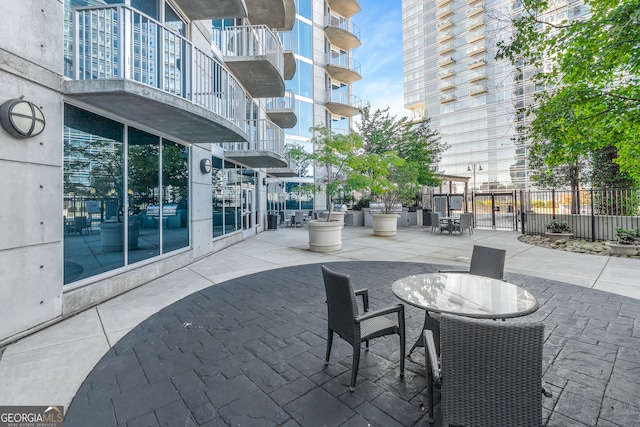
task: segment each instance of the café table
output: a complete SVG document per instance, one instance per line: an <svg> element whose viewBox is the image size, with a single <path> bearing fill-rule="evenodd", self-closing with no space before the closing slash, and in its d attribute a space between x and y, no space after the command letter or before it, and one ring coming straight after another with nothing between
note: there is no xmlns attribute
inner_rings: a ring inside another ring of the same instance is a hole
<svg viewBox="0 0 640 427"><path fill-rule="evenodd" d="M503 319L524 316L535 312L539 306L535 297L529 292L511 283L501 280L465 273L449 272L412 275L396 280L392 285L392 290L396 297L406 303L425 310L425 317L423 329L429 329L433 331L436 344L436 348L439 354L439 322L430 315L430 313L446 313L474 318L495 319ZM424 346L421 333L418 339L409 352L409 356L416 347Z"/></svg>

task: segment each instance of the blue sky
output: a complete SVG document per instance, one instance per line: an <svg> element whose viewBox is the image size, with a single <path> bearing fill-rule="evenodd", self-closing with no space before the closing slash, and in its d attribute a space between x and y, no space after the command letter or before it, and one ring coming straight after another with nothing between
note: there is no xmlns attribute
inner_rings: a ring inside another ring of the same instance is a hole
<svg viewBox="0 0 640 427"><path fill-rule="evenodd" d="M356 96L360 97L363 103L369 101L372 106L372 110L390 107L390 113L399 117L408 116L408 111L403 108L402 30L402 11L401 0L360 0L361 11L352 17L352 22L359 26L362 45L353 51L353 57L361 64L362 80L354 84L353 91Z"/></svg>

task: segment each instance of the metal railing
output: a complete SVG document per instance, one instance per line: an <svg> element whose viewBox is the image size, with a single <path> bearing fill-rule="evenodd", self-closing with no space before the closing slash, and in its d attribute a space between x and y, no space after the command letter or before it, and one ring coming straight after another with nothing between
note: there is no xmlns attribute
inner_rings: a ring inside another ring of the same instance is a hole
<svg viewBox="0 0 640 427"><path fill-rule="evenodd" d="M351 70L360 75L361 75L361 67L360 63L351 57L347 54L340 54L334 51L333 51L326 54L326 61L327 65L333 65L342 67Z"/></svg>
<svg viewBox="0 0 640 427"><path fill-rule="evenodd" d="M124 79L135 81L188 100L213 112L242 128L246 119L245 100L247 95L244 89L230 72L210 55L194 46L191 42L153 19L127 6L118 6L78 8L74 9L73 66L75 80Z"/></svg>
<svg viewBox="0 0 640 427"><path fill-rule="evenodd" d="M574 191L564 190L537 191L521 192L520 200L525 220L524 234L544 234L546 230L546 224L552 219L567 221L575 237L593 241L615 240L616 228L635 229L640 228L640 189L608 189L602 190L588 189Z"/></svg>
<svg viewBox="0 0 640 427"><path fill-rule="evenodd" d="M237 26L220 29L214 28L213 33L213 42L220 50L225 57L240 57L265 56L282 75L284 72L284 65L283 46L280 40L269 27L262 25L256 25L252 26Z"/></svg>
<svg viewBox="0 0 640 427"><path fill-rule="evenodd" d="M352 94L339 89L328 89L326 92L325 102L330 102L348 105L355 108L359 109L362 105L361 99Z"/></svg>
<svg viewBox="0 0 640 427"><path fill-rule="evenodd" d="M352 34L360 41L360 29L353 23L348 19L336 14L332 13L328 13L325 17L325 27L336 27L341 29Z"/></svg>
<svg viewBox="0 0 640 427"><path fill-rule="evenodd" d="M283 48L283 51L294 51L295 45L295 40L293 35L291 31L281 31L276 33L277 36Z"/></svg>
<svg viewBox="0 0 640 427"><path fill-rule="evenodd" d="M287 89L284 96L280 97L273 97L265 99L265 107L267 111L273 110L290 109L294 109L294 102L295 100L293 90Z"/></svg>
<svg viewBox="0 0 640 427"><path fill-rule="evenodd" d="M227 142L218 144L224 149L230 151L240 151L267 150L280 155L284 155L284 147L285 135L283 130L272 122L265 119L259 119L255 120L248 120L246 123L246 132L249 137L249 141L245 142Z"/></svg>

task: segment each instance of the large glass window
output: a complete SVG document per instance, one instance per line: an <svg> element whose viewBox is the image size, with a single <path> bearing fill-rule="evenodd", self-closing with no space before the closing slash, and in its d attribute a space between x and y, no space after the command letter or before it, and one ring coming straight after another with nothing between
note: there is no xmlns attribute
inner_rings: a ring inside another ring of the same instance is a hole
<svg viewBox="0 0 640 427"><path fill-rule="evenodd" d="M297 0L296 10L299 15L310 20L312 19L312 0Z"/></svg>
<svg viewBox="0 0 640 427"><path fill-rule="evenodd" d="M189 152L187 147L140 130L132 128L70 105L65 105L64 134L64 207L63 216L64 238L64 284L70 283L160 255L164 253L189 246L188 190L189 186Z"/></svg>

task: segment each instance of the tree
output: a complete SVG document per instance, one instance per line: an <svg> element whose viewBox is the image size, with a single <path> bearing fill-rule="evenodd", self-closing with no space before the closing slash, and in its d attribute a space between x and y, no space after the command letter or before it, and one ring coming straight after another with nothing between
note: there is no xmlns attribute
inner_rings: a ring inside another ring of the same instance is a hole
<svg viewBox="0 0 640 427"><path fill-rule="evenodd" d="M345 134L335 133L325 126L317 126L310 129L313 133L312 142L315 150L310 154L301 147L291 147L290 154L297 163L312 162L323 172L323 176L315 176L316 182L312 188L315 193L323 191L327 194L329 203L329 213L326 220L330 222L333 211L333 201L342 191L359 188L360 181L351 179L351 174L358 155L362 150L362 139L358 134L354 133Z"/></svg>
<svg viewBox="0 0 640 427"><path fill-rule="evenodd" d="M537 93L533 104L525 108L526 116L531 119L531 126L526 129L525 136L530 139L534 152L543 153L544 164L552 170L562 165L578 165L580 160L589 157L600 148L615 147L618 155L613 161L636 181L640 179L640 147L637 142L640 131L640 56L637 49L640 44L640 9L637 0L585 0L585 6L590 12L570 21L553 22L547 19L548 0L523 0L523 12L512 21L515 29L512 39L500 44L497 59L508 58L517 68L518 74L533 69L533 83L542 90Z"/></svg>
<svg viewBox="0 0 640 427"><path fill-rule="evenodd" d="M395 116L390 116L388 108L371 113L371 106L368 102L360 111L361 121L358 125L363 141L363 149L366 154L375 154L382 155L393 150L407 164L402 167L406 171L412 170L417 174L416 179L420 185L436 186L440 183L440 178L436 171L436 165L440 155L447 147L442 143L438 132L430 128L430 118L417 123L412 122L409 118L405 117L399 119Z"/></svg>

